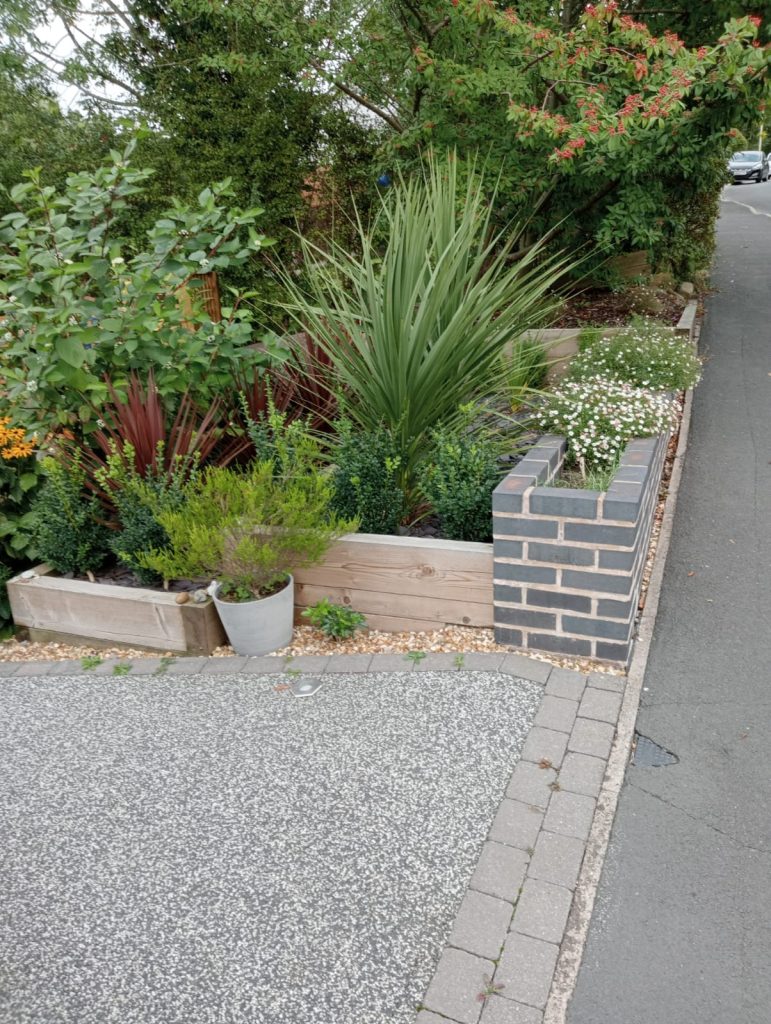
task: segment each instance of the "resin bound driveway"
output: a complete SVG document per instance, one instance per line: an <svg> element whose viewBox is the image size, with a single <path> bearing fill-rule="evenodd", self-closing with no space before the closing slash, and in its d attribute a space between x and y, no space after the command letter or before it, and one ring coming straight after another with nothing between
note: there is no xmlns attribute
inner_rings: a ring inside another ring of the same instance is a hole
<svg viewBox="0 0 771 1024"><path fill-rule="evenodd" d="M310 699L293 697L287 677L221 674L108 677L82 674L3 678L0 690L0 1020L22 1024L410 1024L434 971L499 802L541 699L543 686L499 673L455 671L325 675L321 690Z"/></svg>

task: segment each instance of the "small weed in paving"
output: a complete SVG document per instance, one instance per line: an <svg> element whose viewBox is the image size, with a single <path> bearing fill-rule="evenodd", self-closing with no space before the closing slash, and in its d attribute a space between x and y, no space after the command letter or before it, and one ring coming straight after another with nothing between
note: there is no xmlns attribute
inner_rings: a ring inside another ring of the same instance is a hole
<svg viewBox="0 0 771 1024"><path fill-rule="evenodd" d="M161 675L165 673L171 665L175 663L176 658L172 656L165 656L161 657L159 666L151 673L155 676Z"/></svg>
<svg viewBox="0 0 771 1024"><path fill-rule="evenodd" d="M461 653L455 655L453 662L455 668L459 670L464 667L465 661L465 655Z"/></svg>
<svg viewBox="0 0 771 1024"><path fill-rule="evenodd" d="M132 669L132 663L120 662L113 666L112 673L113 676L123 676L129 674Z"/></svg>
<svg viewBox="0 0 771 1024"><path fill-rule="evenodd" d="M478 993L477 1000L483 1003L491 996L501 992L505 986L501 983L494 983L492 977L488 975L483 976L484 987L482 991Z"/></svg>
<svg viewBox="0 0 771 1024"><path fill-rule="evenodd" d="M301 670L297 669L289 668L284 669L284 675L291 677L289 678L294 678L298 677L302 674Z"/></svg>
<svg viewBox="0 0 771 1024"><path fill-rule="evenodd" d="M405 654L405 659L412 661L414 665L418 665L418 664L427 657L426 652L422 651L410 651Z"/></svg>
<svg viewBox="0 0 771 1024"><path fill-rule="evenodd" d="M94 669L101 665L103 660L101 657L93 655L89 655L81 657L81 666L86 672Z"/></svg>

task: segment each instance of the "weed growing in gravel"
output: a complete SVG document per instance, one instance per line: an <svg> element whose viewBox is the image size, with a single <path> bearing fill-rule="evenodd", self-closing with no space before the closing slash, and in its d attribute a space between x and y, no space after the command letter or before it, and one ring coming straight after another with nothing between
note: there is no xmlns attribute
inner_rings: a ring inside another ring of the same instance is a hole
<svg viewBox="0 0 771 1024"><path fill-rule="evenodd" d="M132 670L132 664L127 662L119 662L113 666L112 673L113 676L123 676L129 674Z"/></svg>
<svg viewBox="0 0 771 1024"><path fill-rule="evenodd" d="M176 658L172 656L162 656L159 665L152 674L155 676L161 675L165 673L171 665L175 663Z"/></svg>
<svg viewBox="0 0 771 1024"><path fill-rule="evenodd" d="M103 660L101 657L93 655L86 655L81 658L81 666L86 671L92 670L102 664Z"/></svg>

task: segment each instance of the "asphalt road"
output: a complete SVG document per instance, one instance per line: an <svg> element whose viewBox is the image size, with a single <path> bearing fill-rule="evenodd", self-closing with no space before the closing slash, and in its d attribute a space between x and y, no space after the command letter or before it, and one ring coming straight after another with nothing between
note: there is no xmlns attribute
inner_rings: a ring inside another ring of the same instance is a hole
<svg viewBox="0 0 771 1024"><path fill-rule="evenodd" d="M721 208L718 256L700 345L707 360L703 381L695 395L691 436L637 730L676 754L680 761L667 767L629 767L601 883L585 956L568 1019L573 1024L767 1024L771 1017L771 772L769 757L771 710L771 184L727 187Z"/></svg>
<svg viewBox="0 0 771 1024"><path fill-rule="evenodd" d="M99 678L89 676L4 679L0 688L0 1023L5 1024L414 1024L416 1007L429 982L543 691L539 685L492 673L429 672L327 677L314 697L295 699L281 678L230 675Z"/></svg>

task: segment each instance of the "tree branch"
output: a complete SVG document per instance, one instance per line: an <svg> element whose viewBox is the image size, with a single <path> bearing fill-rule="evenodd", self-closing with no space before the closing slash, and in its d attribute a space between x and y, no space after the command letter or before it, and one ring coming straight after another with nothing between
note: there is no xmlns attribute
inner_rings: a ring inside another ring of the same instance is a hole
<svg viewBox="0 0 771 1024"><path fill-rule="evenodd" d="M404 132L404 126L397 116L372 101L362 93L347 84L340 79L328 76L321 65L315 61L310 64L318 73L343 93L353 100L372 112L400 134Z"/></svg>

